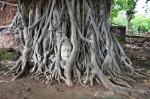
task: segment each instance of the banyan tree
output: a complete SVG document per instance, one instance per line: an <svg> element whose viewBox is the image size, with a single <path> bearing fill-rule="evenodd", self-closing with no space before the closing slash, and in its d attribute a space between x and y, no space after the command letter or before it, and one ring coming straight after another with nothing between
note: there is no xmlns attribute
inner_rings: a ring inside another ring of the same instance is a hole
<svg viewBox="0 0 150 99"><path fill-rule="evenodd" d="M16 15L14 21L15 31L19 33L23 48L22 54L17 61L15 66L9 70L6 74L16 74L12 80L12 81L22 77L28 73L32 74L32 78L38 79L47 83L51 83L53 80L57 80L59 82L63 82L70 86L74 83L79 83L84 86L88 83L93 86L96 83L100 83L111 91L114 92L125 95L129 95L141 99L149 99L150 97L144 92L133 89L128 82L134 81L138 78L149 78L149 75L137 70L133 67L131 62L120 45L115 39L115 35L111 33L110 28L110 21L109 21L111 9L113 5L113 0L18 0L18 11ZM32 63L32 65L29 64Z"/></svg>

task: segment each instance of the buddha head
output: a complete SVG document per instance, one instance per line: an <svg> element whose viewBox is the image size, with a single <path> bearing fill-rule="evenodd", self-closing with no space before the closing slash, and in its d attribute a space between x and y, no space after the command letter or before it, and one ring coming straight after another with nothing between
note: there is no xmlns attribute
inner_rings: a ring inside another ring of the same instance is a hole
<svg viewBox="0 0 150 99"><path fill-rule="evenodd" d="M66 39L61 45L61 59L64 61L66 61L69 57L71 53L72 49L72 45L70 41L68 40L70 39Z"/></svg>

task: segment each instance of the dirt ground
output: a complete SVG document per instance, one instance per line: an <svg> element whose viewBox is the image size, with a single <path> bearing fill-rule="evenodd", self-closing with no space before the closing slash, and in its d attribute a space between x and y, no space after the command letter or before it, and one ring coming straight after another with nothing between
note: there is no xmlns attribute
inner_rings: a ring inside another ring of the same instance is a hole
<svg viewBox="0 0 150 99"><path fill-rule="evenodd" d="M49 86L43 82L32 79L30 79L30 76L28 76L23 78L12 82L6 83L0 83L0 99L133 99L130 97L124 96L116 94L117 93L112 93L102 86L103 85L98 84L94 86L87 87L83 86L80 84L74 84L74 86L70 87L69 87L65 84L63 82L60 84L59 85L57 81L55 81ZM135 82L131 84L135 89L146 90L149 94L150 92L150 83L148 80L144 82L146 83L141 83ZM0 80L9 80L13 77L8 76L8 77L1 75L0 76ZM8 63L11 64L11 62ZM4 62L6 62L5 60Z"/></svg>
<svg viewBox="0 0 150 99"><path fill-rule="evenodd" d="M125 97L117 95L112 95L108 90L103 87L99 85L98 85L91 87L84 87L79 84L74 85L73 87L69 87L64 84L63 83L59 84L57 82L54 84L49 86L43 83L42 82L27 78L25 78L9 83L1 83L0 86L0 99L126 99ZM0 79L9 79L3 76L0 76Z"/></svg>

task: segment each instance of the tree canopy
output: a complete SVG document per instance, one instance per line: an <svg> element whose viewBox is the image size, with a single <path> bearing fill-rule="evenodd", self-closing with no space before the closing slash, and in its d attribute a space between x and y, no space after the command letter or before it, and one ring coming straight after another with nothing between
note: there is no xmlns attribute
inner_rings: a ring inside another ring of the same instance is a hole
<svg viewBox="0 0 150 99"><path fill-rule="evenodd" d="M133 18L135 11L136 13L135 8L136 4L138 0L114 0L114 3L113 8L111 14L111 18L114 19L112 18L117 17L118 13L121 11L125 11L127 15L128 14L131 14Z"/></svg>
<svg viewBox="0 0 150 99"><path fill-rule="evenodd" d="M148 15L147 18L146 17L145 19L146 15L139 15L139 16L135 13L137 12L135 8L136 8L136 3L137 5L138 0L115 0L114 3L113 9L111 13L111 19L112 23L117 23L115 24L126 26L126 32L130 31L131 33L135 32L136 34L138 31L139 30L145 32L149 30L148 27L149 29L149 25L146 23L149 22ZM143 8L146 10L148 10L148 8ZM148 1L144 1L146 2L145 7ZM138 24L141 22L142 22L142 24ZM143 17L140 17L141 16Z"/></svg>

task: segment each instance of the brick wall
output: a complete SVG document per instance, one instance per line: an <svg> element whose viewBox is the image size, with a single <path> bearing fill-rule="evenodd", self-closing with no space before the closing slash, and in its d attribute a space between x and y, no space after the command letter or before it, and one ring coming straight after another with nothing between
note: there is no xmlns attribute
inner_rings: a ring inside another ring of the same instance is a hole
<svg viewBox="0 0 150 99"><path fill-rule="evenodd" d="M146 37L132 36L126 36L125 41L125 49L126 53L130 56L134 56L138 58L139 60L141 58L150 59L150 37Z"/></svg>
<svg viewBox="0 0 150 99"><path fill-rule="evenodd" d="M115 33L116 39L116 41L120 43L123 48L124 48L125 42L125 35L126 27L120 26L111 26L111 31L114 35Z"/></svg>
<svg viewBox="0 0 150 99"><path fill-rule="evenodd" d="M0 26L2 26L9 25L14 17L16 13L17 9L18 8L10 5L5 4L4 8L2 9L4 10L1 10L2 6L3 6L1 2L0 4ZM1 47L6 48L13 48L14 47L16 42L15 43L15 38L13 33L8 29L4 29L6 30L0 30L0 48L3 48ZM16 1L18 0L4 0L7 2L16 4Z"/></svg>
<svg viewBox="0 0 150 99"><path fill-rule="evenodd" d="M15 43L15 39L14 36L12 32L4 34L2 34L0 36L0 48L13 48L14 47L16 42Z"/></svg>
<svg viewBox="0 0 150 99"><path fill-rule="evenodd" d="M125 33L125 27L112 26L111 29L112 33L114 33L119 40L119 42L122 46L126 53L129 57L134 56L139 59L142 58L146 59L150 59L150 33L148 33L144 36L146 37L134 36L126 36Z"/></svg>
<svg viewBox="0 0 150 99"><path fill-rule="evenodd" d="M10 5L5 4L4 8L5 9L1 10L2 6L2 3L0 3L0 27L2 25L6 25L10 24L16 13L17 9L18 8ZM11 3L16 4L16 0L4 0L7 2Z"/></svg>

